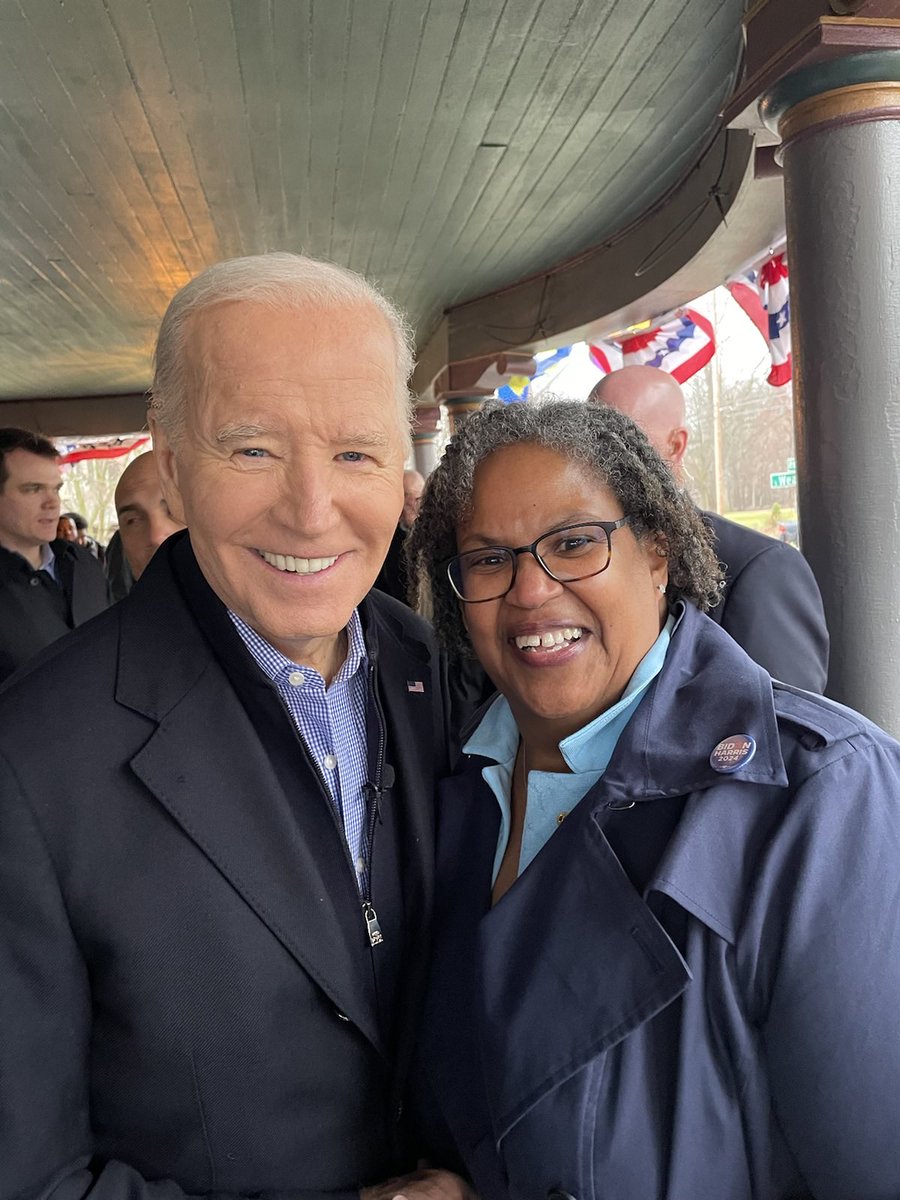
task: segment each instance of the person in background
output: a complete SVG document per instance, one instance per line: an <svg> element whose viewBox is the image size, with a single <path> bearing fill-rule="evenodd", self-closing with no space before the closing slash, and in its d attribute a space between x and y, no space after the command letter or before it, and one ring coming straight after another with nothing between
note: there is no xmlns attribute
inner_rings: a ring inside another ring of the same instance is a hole
<svg viewBox="0 0 900 1200"><path fill-rule="evenodd" d="M61 515L57 523L56 537L60 540L75 543L79 542L79 533L74 521L69 515Z"/></svg>
<svg viewBox="0 0 900 1200"><path fill-rule="evenodd" d="M88 533L88 523L84 516L76 512L69 512L61 515L74 523L77 533L77 542L91 553L102 564L104 557L104 547Z"/></svg>
<svg viewBox="0 0 900 1200"><path fill-rule="evenodd" d="M417 471L408 469L403 472L404 501L400 519L390 544L384 563L376 581L376 587L404 603L408 603L406 569L404 549L408 534L412 528L417 517L426 479Z"/></svg>
<svg viewBox="0 0 900 1200"><path fill-rule="evenodd" d="M792 547L712 512L701 514L714 535L716 554L724 566L725 578L720 601L709 611L709 616L722 626L758 664L779 680L820 694L825 689L828 669L829 639L821 595L812 571L803 556ZM610 373L597 383L588 397L589 403L613 407L638 423L681 485L688 438L683 391L673 376L651 366L630 366Z"/></svg>
<svg viewBox="0 0 900 1200"><path fill-rule="evenodd" d="M104 574L90 554L70 539L58 539L61 478L58 451L49 440L18 427L0 429L0 682L46 647L102 611L110 602Z"/></svg>
<svg viewBox="0 0 900 1200"><path fill-rule="evenodd" d="M114 499L123 551L134 580L139 579L156 551L167 538L185 526L171 516L160 482L153 450L137 456L124 470L117 483Z"/></svg>
<svg viewBox="0 0 900 1200"><path fill-rule="evenodd" d="M149 419L162 492L174 520L187 526L160 545L130 594L0 696L0 1196L29 1200L184 1200L189 1197L362 1200L462 1200L466 1187L446 1170L417 1170L419 1145L404 1100L428 949L433 875L433 802L436 780L447 768L448 721L443 666L428 623L372 587L403 506L402 471L410 446L411 335L398 311L358 274L286 252L232 260L206 269L173 297L159 330Z"/></svg>
<svg viewBox="0 0 900 1200"><path fill-rule="evenodd" d="M431 981L417 1057L422 1117L445 1162L455 1153L483 1200L883 1200L900 1195L900 871L900 744L850 709L775 681L703 612L717 597L721 573L700 515L635 423L611 408L572 401L486 406L457 432L430 481L409 545L417 593L448 655L475 653L501 692L469 731L460 765L439 791L436 900Z"/></svg>

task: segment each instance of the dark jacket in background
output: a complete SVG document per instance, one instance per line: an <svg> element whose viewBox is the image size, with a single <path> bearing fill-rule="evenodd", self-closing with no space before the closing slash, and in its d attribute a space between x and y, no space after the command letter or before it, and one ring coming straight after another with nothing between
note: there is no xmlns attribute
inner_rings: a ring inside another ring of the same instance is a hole
<svg viewBox="0 0 900 1200"><path fill-rule="evenodd" d="M55 556L58 583L54 582L45 572L35 571L21 555L0 548L0 682L50 644L104 610L110 603L108 585L102 569L87 549L63 540L55 540L50 544Z"/></svg>
<svg viewBox="0 0 900 1200"><path fill-rule="evenodd" d="M814 576L805 558L795 548L708 511L702 516L714 533L716 554L726 569L726 583L720 603L708 614L760 665L775 679L821 694L827 684L829 640L821 596Z"/></svg>
<svg viewBox="0 0 900 1200"><path fill-rule="evenodd" d="M112 602L123 599L133 587L135 581L129 564L125 556L120 533L117 529L107 545L104 561L104 567L109 583Z"/></svg>
<svg viewBox="0 0 900 1200"><path fill-rule="evenodd" d="M175 1200L201 1195L334 1200L415 1166L400 1110L417 1004L421 995L433 882L433 796L436 780L446 769L445 688L429 627L406 608L374 593L360 608L370 663L370 777L377 800L371 894L384 934L384 944L370 947L353 869L331 804L276 694L250 656L196 565L186 532L166 541L129 595L92 625L53 648L0 696L0 1196L28 1200Z"/></svg>
<svg viewBox="0 0 900 1200"><path fill-rule="evenodd" d="M377 589L404 603L408 603L407 586L407 573L404 550L408 531L398 524L393 536L384 562L374 585Z"/></svg>

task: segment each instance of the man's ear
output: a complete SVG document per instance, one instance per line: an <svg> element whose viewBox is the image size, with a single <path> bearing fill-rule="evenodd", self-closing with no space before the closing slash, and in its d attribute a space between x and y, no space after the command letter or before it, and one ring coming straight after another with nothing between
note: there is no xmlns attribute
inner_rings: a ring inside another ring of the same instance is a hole
<svg viewBox="0 0 900 1200"><path fill-rule="evenodd" d="M678 427L670 431L668 439L668 452L667 457L672 471L676 479L680 479L689 438L688 430L683 427Z"/></svg>
<svg viewBox="0 0 900 1200"><path fill-rule="evenodd" d="M166 433L153 413L147 416L153 445L154 457L164 498L172 518L182 524L187 524L180 490L178 484L178 470L176 456Z"/></svg>

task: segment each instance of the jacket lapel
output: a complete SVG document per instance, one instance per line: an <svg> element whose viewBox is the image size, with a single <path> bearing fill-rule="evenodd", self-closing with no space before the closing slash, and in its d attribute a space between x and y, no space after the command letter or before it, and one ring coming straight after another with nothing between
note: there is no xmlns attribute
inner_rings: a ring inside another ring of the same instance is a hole
<svg viewBox="0 0 900 1200"><path fill-rule="evenodd" d="M300 799L286 795L244 709L193 620L169 572L154 560L153 578L144 578L123 605L117 700L157 721L156 731L131 762L132 770L342 1013L351 1019L377 1048L384 1050L371 997L369 952L361 913L357 921L358 905L350 872L334 872L332 856L316 854L324 822L332 821L323 801L300 782Z"/></svg>
<svg viewBox="0 0 900 1200"><path fill-rule="evenodd" d="M398 997L399 1029L411 1030L418 1019L418 1010L428 965L429 940L434 894L434 795L438 780L448 773L446 728L435 723L446 710L446 698L434 694L443 690L442 680L432 664L434 660L423 643L405 633L400 625L368 601L363 610L367 625L367 644L371 662L375 664L379 707L385 724L387 763L392 772L391 797L399 827L399 863L402 874L404 916L407 954L403 971L403 993ZM413 1045L412 1038L400 1039L400 1072L402 1076Z"/></svg>
<svg viewBox="0 0 900 1200"><path fill-rule="evenodd" d="M443 685L430 664L427 646L401 633L388 618L367 608L378 635L377 646L370 635L367 640L370 660L376 664L379 695L386 727L387 760L394 774L392 789L395 800L403 798L402 822L404 867L408 876L406 894L407 905L425 927L432 906L434 873L434 791L438 780L447 773L445 730L434 726L435 715L443 711L434 694Z"/></svg>
<svg viewBox="0 0 900 1200"><path fill-rule="evenodd" d="M602 1054L673 1001L686 987L691 975L680 954L639 894L632 887L603 833L596 809L582 805L575 809L512 888L481 922L479 945L483 998L481 1041L495 1134L498 1139L545 1093L565 1080L592 1058Z"/></svg>

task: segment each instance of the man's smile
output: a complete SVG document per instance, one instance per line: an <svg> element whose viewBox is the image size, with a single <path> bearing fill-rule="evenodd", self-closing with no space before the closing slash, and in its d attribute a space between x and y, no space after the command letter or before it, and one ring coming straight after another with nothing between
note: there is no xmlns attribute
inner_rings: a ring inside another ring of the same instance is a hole
<svg viewBox="0 0 900 1200"><path fill-rule="evenodd" d="M309 558L290 555L284 555L263 550L257 550L258 555L263 558L266 563L280 571L285 572L306 575L317 574L329 568L335 564L340 556Z"/></svg>

